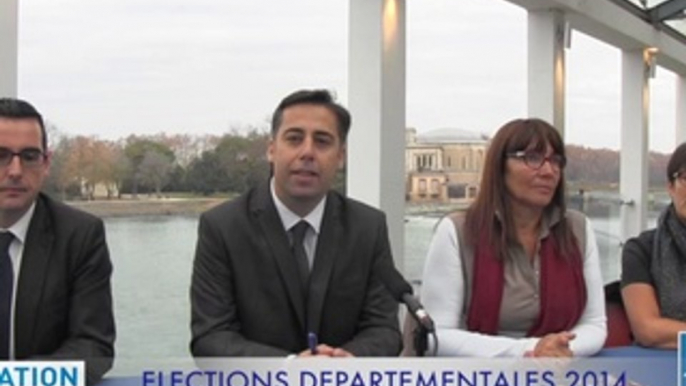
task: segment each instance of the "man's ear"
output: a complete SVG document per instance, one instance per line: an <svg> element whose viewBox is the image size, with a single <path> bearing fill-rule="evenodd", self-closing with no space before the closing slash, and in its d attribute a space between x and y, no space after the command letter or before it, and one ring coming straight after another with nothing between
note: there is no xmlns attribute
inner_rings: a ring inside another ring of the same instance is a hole
<svg viewBox="0 0 686 386"><path fill-rule="evenodd" d="M45 158L43 168L44 166L44 171L43 171L45 176L48 176L50 171L50 167L52 162L53 154L53 150L49 150L45 152Z"/></svg>
<svg viewBox="0 0 686 386"><path fill-rule="evenodd" d="M343 143L339 152L338 166L339 170L344 168L345 166L346 161L347 157L347 146L344 142L344 145Z"/></svg>
<svg viewBox="0 0 686 386"><path fill-rule="evenodd" d="M274 141L273 139L270 139L268 145L266 152L267 160L271 163L273 163Z"/></svg>

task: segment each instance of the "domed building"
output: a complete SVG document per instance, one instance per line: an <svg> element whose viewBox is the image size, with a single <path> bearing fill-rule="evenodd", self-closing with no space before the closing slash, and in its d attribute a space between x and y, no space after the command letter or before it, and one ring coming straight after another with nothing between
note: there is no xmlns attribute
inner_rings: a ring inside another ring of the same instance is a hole
<svg viewBox="0 0 686 386"><path fill-rule="evenodd" d="M411 202L443 202L469 200L475 196L478 190L483 162L488 144L488 137L482 134L466 130L453 128L443 128L417 134L416 128L407 128L406 133L406 199Z"/></svg>

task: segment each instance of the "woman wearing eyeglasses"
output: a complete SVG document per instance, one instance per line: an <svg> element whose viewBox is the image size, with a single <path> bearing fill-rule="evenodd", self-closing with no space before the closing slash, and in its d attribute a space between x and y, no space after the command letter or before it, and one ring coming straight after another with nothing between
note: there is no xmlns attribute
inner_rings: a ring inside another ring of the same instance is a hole
<svg viewBox="0 0 686 386"><path fill-rule="evenodd" d="M436 229L429 250L423 276L422 300L426 309L434 318L439 342L437 355L448 356L495 357L564 357L593 355L602 347L606 336L606 324L602 283L597 247L590 223L583 215L566 209L565 203L564 168L566 163L564 145L559 133L550 124L538 119L518 119L505 124L493 138L487 153L478 196L466 212L453 213L441 220Z"/></svg>
<svg viewBox="0 0 686 386"><path fill-rule="evenodd" d="M659 216L656 228L642 233L637 237L628 240L623 248L622 259L622 276L621 280L623 301L635 340L641 345L662 348L676 348L678 332L686 330L686 142L674 151L667 164L667 189L672 202Z"/></svg>

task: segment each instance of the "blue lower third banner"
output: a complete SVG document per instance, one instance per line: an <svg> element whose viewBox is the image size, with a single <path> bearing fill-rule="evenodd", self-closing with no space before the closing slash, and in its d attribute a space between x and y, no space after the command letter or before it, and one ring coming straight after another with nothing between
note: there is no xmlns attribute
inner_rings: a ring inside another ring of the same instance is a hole
<svg viewBox="0 0 686 386"><path fill-rule="evenodd" d="M315 358L272 359L252 358L197 360L197 367L183 369L143 370L136 380L128 378L126 386L256 386L651 386L677 386L676 354L671 359L643 357L626 358L542 359L492 359L432 358L337 359Z"/></svg>
<svg viewBox="0 0 686 386"><path fill-rule="evenodd" d="M85 369L83 361L0 361L0 386L85 386Z"/></svg>

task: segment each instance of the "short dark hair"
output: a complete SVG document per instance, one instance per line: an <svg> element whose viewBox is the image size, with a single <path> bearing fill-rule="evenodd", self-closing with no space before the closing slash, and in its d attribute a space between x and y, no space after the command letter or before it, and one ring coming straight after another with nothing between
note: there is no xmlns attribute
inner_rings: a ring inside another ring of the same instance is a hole
<svg viewBox="0 0 686 386"><path fill-rule="evenodd" d="M319 89L317 90L299 90L292 93L285 97L279 104L273 114L271 126L271 132L272 138L275 138L283 119L283 113L286 108L296 105L305 104L311 104L324 106L328 109L335 115L337 122L337 128L341 142L345 143L351 124L351 117L349 111L344 107L336 102L330 91Z"/></svg>
<svg viewBox="0 0 686 386"><path fill-rule="evenodd" d="M673 184L675 180L675 174L682 171L686 170L686 141L677 147L672 154L668 162L666 172L668 181Z"/></svg>
<svg viewBox="0 0 686 386"><path fill-rule="evenodd" d="M26 101L14 98L8 98L0 98L0 118L17 119L35 119L39 124L41 130L43 151L47 151L47 135L42 116L33 105Z"/></svg>

